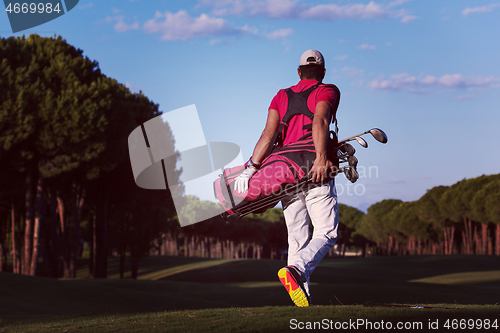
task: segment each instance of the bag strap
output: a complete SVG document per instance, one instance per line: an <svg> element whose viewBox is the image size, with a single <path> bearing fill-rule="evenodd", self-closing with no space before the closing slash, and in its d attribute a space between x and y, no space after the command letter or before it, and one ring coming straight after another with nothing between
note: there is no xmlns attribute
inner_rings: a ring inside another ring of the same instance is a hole
<svg viewBox="0 0 500 333"><path fill-rule="evenodd" d="M269 156L274 149L276 145L283 142L286 136L287 128L291 120L294 116L302 114L307 117L312 121L314 117L314 113L310 111L307 107L307 100L311 92L323 84L319 82L308 89L298 93L293 92L290 87L284 91L287 93L288 99L288 106L287 111L283 117L280 121L280 124L274 134L271 140L267 150L264 156ZM298 100L299 105L295 106L290 104ZM305 102L306 111L300 109ZM305 125L305 127L309 125ZM311 128L312 131L312 125Z"/></svg>

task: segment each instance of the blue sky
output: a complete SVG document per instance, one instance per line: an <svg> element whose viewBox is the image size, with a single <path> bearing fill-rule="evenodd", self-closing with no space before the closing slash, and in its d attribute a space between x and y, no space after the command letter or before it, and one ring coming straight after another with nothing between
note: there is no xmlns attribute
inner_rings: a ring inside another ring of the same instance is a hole
<svg viewBox="0 0 500 333"><path fill-rule="evenodd" d="M375 127L381 127L389 137L389 144L383 145L368 137L369 149L356 146L362 178L353 186L341 175L337 179L340 202L363 209L383 199L417 200L429 189L438 185L450 185L462 179L499 172L498 126L500 122L500 2L448 0L424 1L244 0L235 1L219 0L178 1L152 0L81 0L75 9L55 20L14 35L35 33L44 36L60 35L90 58L99 62L102 71L135 91L141 90L165 112L195 103L207 141L227 141L239 144L245 158L249 157L264 125L270 101L279 89L289 87L298 81L296 70L301 53L311 48L320 50L325 57L327 72L324 82L337 84L343 94L337 116L341 139ZM5 38L13 35L6 14L3 10L0 14L0 35Z"/></svg>

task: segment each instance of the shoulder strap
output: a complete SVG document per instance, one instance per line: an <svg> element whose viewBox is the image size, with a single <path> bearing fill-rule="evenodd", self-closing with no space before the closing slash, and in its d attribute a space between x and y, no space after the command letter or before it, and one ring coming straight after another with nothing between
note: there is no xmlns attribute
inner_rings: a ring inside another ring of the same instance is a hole
<svg viewBox="0 0 500 333"><path fill-rule="evenodd" d="M282 133L286 133L286 129L291 119L295 116L301 114L307 117L312 121L314 117L314 113L310 111L307 105L307 100L312 91L321 86L328 86L333 88L337 96L335 103L332 111L336 114L340 99L340 91L337 86L330 84L325 84L318 82L317 84L301 92L297 93L294 92L289 88L285 90L288 97L288 108L271 140L265 155L268 156L274 149L276 145L284 140ZM335 123L336 133L338 132L336 116L332 118L332 123ZM303 108L304 104L306 108Z"/></svg>

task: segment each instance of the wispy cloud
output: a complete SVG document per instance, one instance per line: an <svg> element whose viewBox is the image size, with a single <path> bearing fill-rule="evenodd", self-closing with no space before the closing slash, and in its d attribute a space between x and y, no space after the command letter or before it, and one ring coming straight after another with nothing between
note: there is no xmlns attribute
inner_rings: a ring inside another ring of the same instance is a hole
<svg viewBox="0 0 500 333"><path fill-rule="evenodd" d="M406 73L394 74L389 79L381 78L371 81L368 85L369 88L376 90L383 90L394 91L407 90L414 93L420 94L443 90L474 90L499 87L500 78L476 76L477 77L465 77L461 74L446 74L440 77L437 77L430 75L419 77L412 76Z"/></svg>
<svg viewBox="0 0 500 333"><path fill-rule="evenodd" d="M127 24L124 22L125 16L121 15L117 15L117 16L110 17L106 17L105 21L108 22L116 22L113 27L117 32L122 32L120 33L126 32L130 30L136 30L139 28L139 24L137 21L131 24Z"/></svg>
<svg viewBox="0 0 500 333"><path fill-rule="evenodd" d="M270 39L277 39L284 38L293 34L294 32L294 30L290 28L283 28L285 29L280 29L273 31L270 33L265 34L266 37Z"/></svg>
<svg viewBox="0 0 500 333"><path fill-rule="evenodd" d="M292 18L297 16L298 12L298 5L297 7L298 0L238 0L234 1L216 0L202 0L201 5L210 7L214 7L213 14L221 16L231 15L250 16L266 16L270 18Z"/></svg>
<svg viewBox="0 0 500 333"><path fill-rule="evenodd" d="M363 50L372 50L376 49L376 46L372 45L364 44L362 44L357 47L357 48Z"/></svg>
<svg viewBox="0 0 500 333"><path fill-rule="evenodd" d="M168 11L162 13L157 11L154 18L147 21L143 26L145 32L149 34L153 33L157 33L161 34L161 39L166 41L179 40L185 40L198 37L210 35L221 35L233 33L236 31L235 30L227 26L225 20L221 18L212 17L206 14L202 14L198 17L191 17L185 10L181 10L176 13L172 13Z"/></svg>
<svg viewBox="0 0 500 333"><path fill-rule="evenodd" d="M490 4L492 5L487 5L479 7L469 8L471 7L466 8L463 10L462 11L463 16L465 17L473 13L484 13L491 12L495 7L499 7L500 5L500 4Z"/></svg>
<svg viewBox="0 0 500 333"><path fill-rule="evenodd" d="M407 2L407 0L402 0L394 1L386 5L371 1L367 4L360 4L360 3L341 5L329 3L313 6L305 4L300 4L298 0L238 0L234 1L218 0L201 0L199 5L213 7L212 14L221 16L228 15L253 16L264 16L269 18L286 19L294 19L317 20L332 21L342 19L355 19L360 20L378 18L397 18L403 23L407 23L417 18L406 9L396 8Z"/></svg>

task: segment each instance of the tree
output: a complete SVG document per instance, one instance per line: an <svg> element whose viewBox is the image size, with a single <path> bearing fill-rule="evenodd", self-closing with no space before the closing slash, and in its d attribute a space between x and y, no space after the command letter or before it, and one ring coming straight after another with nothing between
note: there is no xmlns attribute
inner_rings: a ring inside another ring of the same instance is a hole
<svg viewBox="0 0 500 333"><path fill-rule="evenodd" d="M465 179L451 186L443 195L440 200L440 209L455 222L463 221L464 228L462 234L463 244L463 251L467 254L479 253L486 254L487 224L481 226L481 232L482 238L479 238L479 233L473 221L473 207L472 202L475 194L495 176L488 176L482 175L482 176L470 179Z"/></svg>
<svg viewBox="0 0 500 333"><path fill-rule="evenodd" d="M120 165L129 165L128 156L127 137L132 130L146 121L161 114L157 105L148 100L142 93L133 94L123 85L101 73L97 63L83 56L83 51L68 44L61 38L42 38L34 34L26 38L1 39L0 47L0 158L11 179L3 178L11 188L20 187L24 193L23 200L16 194L3 191L0 196L12 202L13 240L18 248L16 234L24 232L21 273L35 275L39 256L43 256L48 276L60 277L59 262L63 264L63 277L75 277L76 259L82 249L82 223L92 228L84 233L91 236L91 277L106 277L109 248L110 220L123 189L121 185L128 181L133 183L132 173L115 172ZM24 201L22 210L18 200ZM154 205L143 201L143 206ZM145 243L150 241L146 236Z"/></svg>
<svg viewBox="0 0 500 333"><path fill-rule="evenodd" d="M357 249L362 249L362 255L365 256L366 255L366 251L365 247L368 242L368 240L356 231L360 225L365 214L361 211L353 207L342 204L338 204L339 212L339 227L340 233L338 238L340 241L339 243L342 247L342 254L345 254L345 248L348 246L353 246Z"/></svg>
<svg viewBox="0 0 500 333"><path fill-rule="evenodd" d="M392 209L393 209L403 202L401 200L393 199L387 199L369 206L367 213L364 217L360 226L360 234L377 243L377 252L385 254L392 254L394 243L394 231L389 222L388 215Z"/></svg>
<svg viewBox="0 0 500 333"><path fill-rule="evenodd" d="M445 186L437 186L427 191L417 202L416 206L418 217L432 224L436 228L441 228L443 231L438 233L438 241L443 237L444 239L444 254L450 255L456 252L454 243L455 229L455 225L447 216L440 207L439 203L442 196L447 191L449 187Z"/></svg>
<svg viewBox="0 0 500 333"><path fill-rule="evenodd" d="M492 177L493 179L479 190L472 199L473 209L473 218L485 225L489 223L493 223L496 225L495 230L495 254L500 256L500 212L499 208L500 196L500 179L497 177Z"/></svg>
<svg viewBox="0 0 500 333"><path fill-rule="evenodd" d="M0 93L0 145L3 155L8 159L9 167L18 172L25 180L25 206L22 215L25 222L25 230L22 273L35 275L39 252L41 229L45 220L42 211L44 207L45 191L43 179L76 169L80 159L92 159L102 151L102 147L94 145L90 142L95 133L96 122L103 120L96 112L99 106L87 97L97 89L90 84L101 75L96 62L93 62L82 56L82 52L69 45L61 38L42 38L36 35L32 35L27 38L16 38L2 39L0 49L1 66ZM62 154L61 145L65 146L71 154Z"/></svg>

